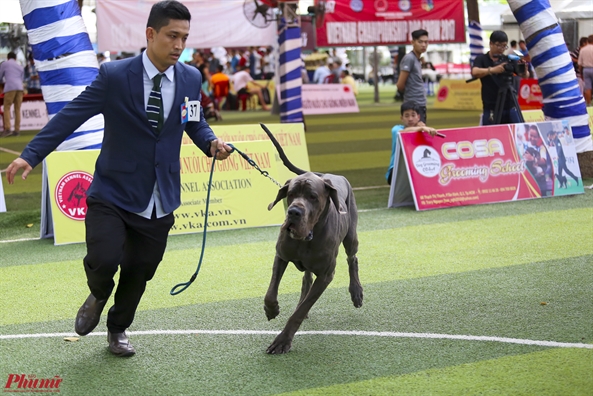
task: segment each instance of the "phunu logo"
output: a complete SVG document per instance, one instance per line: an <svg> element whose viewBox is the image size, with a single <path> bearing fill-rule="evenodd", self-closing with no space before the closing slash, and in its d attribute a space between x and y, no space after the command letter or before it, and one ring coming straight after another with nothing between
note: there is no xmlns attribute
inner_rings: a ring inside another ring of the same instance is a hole
<svg viewBox="0 0 593 396"><path fill-rule="evenodd" d="M3 390L5 392L28 392L59 393L60 389L59 388L63 379L59 376L54 376L53 378L43 379L38 378L33 374L9 374L7 381Z"/></svg>
<svg viewBox="0 0 593 396"><path fill-rule="evenodd" d="M493 156L497 153L504 156L504 147L500 140L494 139L488 140L484 139L472 141L448 142L443 144L441 148L442 154L446 159L451 160L478 158Z"/></svg>

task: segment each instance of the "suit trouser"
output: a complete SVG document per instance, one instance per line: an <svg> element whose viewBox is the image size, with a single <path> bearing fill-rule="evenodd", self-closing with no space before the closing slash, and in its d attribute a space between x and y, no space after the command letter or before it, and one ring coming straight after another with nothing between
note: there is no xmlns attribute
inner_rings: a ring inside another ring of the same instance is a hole
<svg viewBox="0 0 593 396"><path fill-rule="evenodd" d="M87 201L88 210L85 218L87 254L83 261L89 288L94 297L101 300L109 297L115 285L113 279L119 267L121 272L114 299L114 305L109 309L107 324L108 330L113 333L124 332L134 320L135 313L148 281L152 279L165 251L168 233L174 222L173 213L157 219L154 214L150 220L124 210L110 203L88 196Z"/></svg>
<svg viewBox="0 0 593 396"><path fill-rule="evenodd" d="M21 106L23 98L23 91L18 91L13 91L5 92L4 97L4 112L3 116L4 130L7 131L11 130L11 126L10 107L14 104L15 123L14 128L15 131L20 131L21 117Z"/></svg>

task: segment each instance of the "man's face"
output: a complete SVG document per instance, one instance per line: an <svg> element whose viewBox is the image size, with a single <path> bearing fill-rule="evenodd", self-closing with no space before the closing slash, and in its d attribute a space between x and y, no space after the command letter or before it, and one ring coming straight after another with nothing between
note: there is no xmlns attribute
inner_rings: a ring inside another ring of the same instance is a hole
<svg viewBox="0 0 593 396"><path fill-rule="evenodd" d="M421 36L417 39L412 40L412 43L414 52L420 54L426 52L428 44L428 36L424 35L422 36Z"/></svg>
<svg viewBox="0 0 593 396"><path fill-rule="evenodd" d="M189 33L190 25L189 21L185 20L180 20L170 19L168 25L161 27L158 32L149 26L146 30L147 46L147 54L157 69L161 72L163 72L172 65L176 64L181 54L185 48L187 38Z"/></svg>
<svg viewBox="0 0 593 396"><path fill-rule="evenodd" d="M490 53L493 55L502 55L508 48L507 42L490 42Z"/></svg>
<svg viewBox="0 0 593 396"><path fill-rule="evenodd" d="M414 110L405 110L401 117L402 120L405 127L413 127L417 126L417 125L420 120L420 115Z"/></svg>

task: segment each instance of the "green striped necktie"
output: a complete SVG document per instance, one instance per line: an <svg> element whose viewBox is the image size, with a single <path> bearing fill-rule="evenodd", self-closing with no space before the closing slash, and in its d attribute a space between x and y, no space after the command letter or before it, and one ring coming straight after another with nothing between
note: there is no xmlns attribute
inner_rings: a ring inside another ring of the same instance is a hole
<svg viewBox="0 0 593 396"><path fill-rule="evenodd" d="M152 126L157 134L160 132L164 122L164 116L162 103L161 88L161 84L162 78L164 74L157 74L153 79L154 84L149 96L147 108L146 110L149 122Z"/></svg>

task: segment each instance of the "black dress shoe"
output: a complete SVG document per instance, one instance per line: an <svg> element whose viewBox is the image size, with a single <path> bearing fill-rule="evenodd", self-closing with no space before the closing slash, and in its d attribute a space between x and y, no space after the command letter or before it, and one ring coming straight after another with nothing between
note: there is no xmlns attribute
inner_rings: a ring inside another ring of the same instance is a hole
<svg viewBox="0 0 593 396"><path fill-rule="evenodd" d="M87 299L80 308L77 314L75 322L75 329L76 333L82 336L86 335L92 331L96 327L99 322L101 313L105 306L107 299L99 300L95 298L91 293Z"/></svg>
<svg viewBox="0 0 593 396"><path fill-rule="evenodd" d="M125 332L119 333L112 333L108 331L107 337L109 344L109 349L112 354L119 357L127 357L131 356L135 354L135 349L131 344Z"/></svg>

